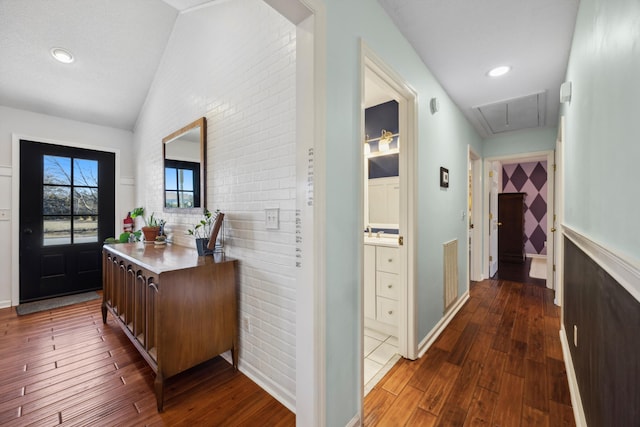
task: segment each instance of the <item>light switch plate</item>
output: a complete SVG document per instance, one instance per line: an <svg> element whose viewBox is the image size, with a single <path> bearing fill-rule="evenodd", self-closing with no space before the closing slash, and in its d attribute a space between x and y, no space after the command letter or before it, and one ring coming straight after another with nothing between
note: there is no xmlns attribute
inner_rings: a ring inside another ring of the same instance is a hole
<svg viewBox="0 0 640 427"><path fill-rule="evenodd" d="M10 219L11 213L10 209L0 209L0 221L9 221Z"/></svg>
<svg viewBox="0 0 640 427"><path fill-rule="evenodd" d="M266 229L279 229L279 208L272 208L268 209L265 209L265 223Z"/></svg>

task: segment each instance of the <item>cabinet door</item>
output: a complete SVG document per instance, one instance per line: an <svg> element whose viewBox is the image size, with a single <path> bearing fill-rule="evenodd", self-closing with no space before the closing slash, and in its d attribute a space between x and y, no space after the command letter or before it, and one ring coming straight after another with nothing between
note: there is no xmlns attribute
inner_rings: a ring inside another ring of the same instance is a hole
<svg viewBox="0 0 640 427"><path fill-rule="evenodd" d="M399 277L397 274L384 272L377 272L376 281L376 285L377 295L394 300L399 300Z"/></svg>
<svg viewBox="0 0 640 427"><path fill-rule="evenodd" d="M376 247L371 245L364 245L364 316L375 320L376 308Z"/></svg>
<svg viewBox="0 0 640 427"><path fill-rule="evenodd" d="M399 252L398 248L390 247L386 247L378 246L377 249L376 262L376 266L377 271L381 271L398 274L399 272Z"/></svg>
<svg viewBox="0 0 640 427"><path fill-rule="evenodd" d="M397 324L397 301L382 297L377 297L377 315L376 320L388 324L396 326Z"/></svg>

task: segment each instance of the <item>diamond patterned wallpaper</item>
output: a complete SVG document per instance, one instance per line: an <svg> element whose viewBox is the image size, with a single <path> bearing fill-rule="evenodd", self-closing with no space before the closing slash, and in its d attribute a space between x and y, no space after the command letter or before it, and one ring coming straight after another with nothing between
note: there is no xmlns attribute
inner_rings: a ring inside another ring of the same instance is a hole
<svg viewBox="0 0 640 427"><path fill-rule="evenodd" d="M503 165L502 177L503 193L510 193L521 192L526 193L525 202L525 253L530 254L546 254L545 244L546 239L547 207L547 161L535 162Z"/></svg>

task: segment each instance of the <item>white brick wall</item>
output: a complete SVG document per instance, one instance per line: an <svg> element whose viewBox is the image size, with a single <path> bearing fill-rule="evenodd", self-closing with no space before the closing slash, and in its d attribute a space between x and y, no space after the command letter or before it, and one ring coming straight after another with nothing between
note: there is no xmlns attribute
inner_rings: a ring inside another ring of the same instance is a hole
<svg viewBox="0 0 640 427"><path fill-rule="evenodd" d="M136 200L149 211L162 212L162 187L161 138L201 116L206 116L208 129L207 170L207 206L210 210L221 209L225 214L225 253L240 260L240 318L249 316L252 331L241 330L240 367L291 408L295 405L295 169L295 27L261 0L236 0L211 5L179 16L135 132L138 165ZM191 215L162 213L167 222L170 237L179 244L194 246L193 239L184 233L199 217ZM280 230L265 230L265 208L280 208Z"/></svg>

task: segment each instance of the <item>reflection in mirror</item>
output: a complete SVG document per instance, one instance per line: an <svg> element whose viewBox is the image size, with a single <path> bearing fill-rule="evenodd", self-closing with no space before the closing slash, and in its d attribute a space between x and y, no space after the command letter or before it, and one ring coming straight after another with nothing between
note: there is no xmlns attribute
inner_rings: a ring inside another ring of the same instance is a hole
<svg viewBox="0 0 640 427"><path fill-rule="evenodd" d="M163 140L164 178L164 194L165 208L202 208L205 204L205 163L206 141L206 118L203 117L167 136Z"/></svg>

